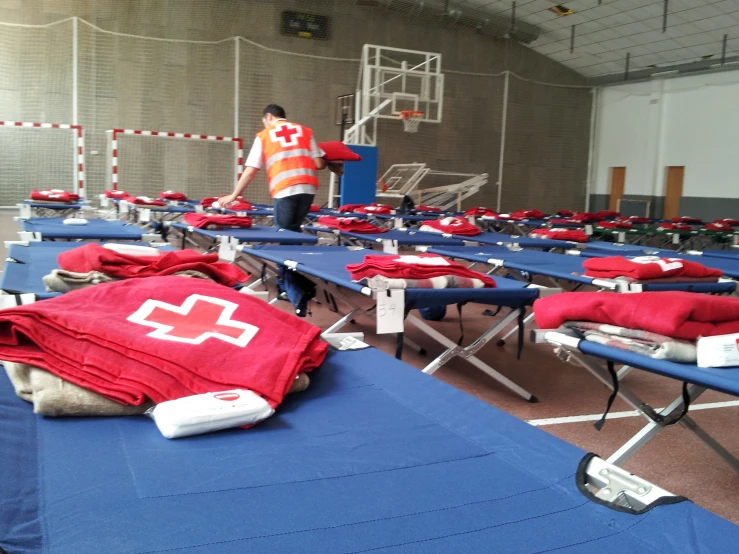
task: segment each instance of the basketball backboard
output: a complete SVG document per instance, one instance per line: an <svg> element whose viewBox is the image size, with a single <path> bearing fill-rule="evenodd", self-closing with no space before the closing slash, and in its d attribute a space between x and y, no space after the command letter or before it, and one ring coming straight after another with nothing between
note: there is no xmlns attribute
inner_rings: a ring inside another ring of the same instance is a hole
<svg viewBox="0 0 739 554"><path fill-rule="evenodd" d="M356 105L356 120L359 121L366 117L373 117L379 119L397 119L401 111L408 110L425 112L421 122L440 123L442 119L444 84L444 76L441 70L441 54L437 53L402 49L366 44L363 48Z"/></svg>

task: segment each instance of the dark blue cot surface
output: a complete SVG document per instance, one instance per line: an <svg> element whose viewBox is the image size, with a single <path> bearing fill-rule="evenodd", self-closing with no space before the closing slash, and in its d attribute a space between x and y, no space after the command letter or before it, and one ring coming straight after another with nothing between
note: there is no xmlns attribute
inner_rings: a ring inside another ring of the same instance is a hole
<svg viewBox="0 0 739 554"><path fill-rule="evenodd" d="M678 253L672 250L643 247L638 251L625 251L619 254L603 250L590 250L590 248L583 250L580 254L585 257L603 257L617 255L621 255L626 257L645 256L658 256L668 258L677 258L699 263L707 267L721 270L725 276L735 279L739 279L739 256L734 258L726 257L716 257L705 254L703 255L693 255L682 253Z"/></svg>
<svg viewBox="0 0 739 554"><path fill-rule="evenodd" d="M338 232L340 235L371 243L381 243L385 240L389 240L396 241L398 245L416 245L431 246L435 245L444 246L461 246L464 244L461 240L448 238L430 233L424 233L412 230L408 230L390 229L383 233L365 234L328 228L315 226L306 226L305 230L316 233L333 233Z"/></svg>
<svg viewBox="0 0 739 554"><path fill-rule="evenodd" d="M581 340L578 347L583 353L593 356L623 364L682 381L691 383L739 397L739 368L704 368L691 364L684 364L651 358L646 356L595 343L591 341Z"/></svg>
<svg viewBox="0 0 739 554"><path fill-rule="evenodd" d="M312 248L284 247L262 247L250 249L247 254L281 264L288 260L298 263L297 270L301 272L358 292L362 291L364 285L352 281L350 274L346 269L346 265L361 263L366 255L387 255L370 249L353 250L337 246L323 246ZM472 302L518 308L532 304L538 297L539 291L535 288L528 288L525 284L509 279L495 279L497 288L474 289L406 289L405 294L406 309L415 309L439 305Z"/></svg>
<svg viewBox="0 0 739 554"><path fill-rule="evenodd" d="M430 252L450 257L454 257L487 264L489 259L499 260L503 262L503 267L537 275L541 275L583 284L591 284L595 278L586 276L582 258L578 256L541 252L537 250L522 250L514 251L498 246L478 247L469 246L449 248L431 248ZM705 293L730 293L736 289L736 285L732 282L703 283L699 282L673 283L651 283L645 282L640 284L644 291L667 291L680 290Z"/></svg>
<svg viewBox="0 0 739 554"><path fill-rule="evenodd" d="M590 241L581 245L586 247L586 250L595 250L605 252L609 255L644 255L644 250L660 250L658 249L651 249L648 247L630 244L615 243L606 241Z"/></svg>
<svg viewBox="0 0 739 554"><path fill-rule="evenodd" d="M23 203L29 206L34 209L39 209L43 208L53 210L58 210L62 211L67 210L79 210L83 208L86 204L77 202L78 203L71 203L67 204L63 203L54 203L36 202L32 200L24 200Z"/></svg>
<svg viewBox="0 0 739 554"><path fill-rule="evenodd" d="M80 243L70 242L43 242L33 242L26 246L14 244L9 246L5 263L0 280L0 290L14 294L31 293L36 294L39 299L54 297L61 293L47 292L42 278L53 270L59 268L57 258L60 253L80 247ZM147 247L148 243L128 243ZM170 251L172 247L161 247L161 251Z"/></svg>
<svg viewBox="0 0 739 554"><path fill-rule="evenodd" d="M66 225L63 218L32 218L28 220L21 220L21 229L24 231L41 233L42 239L72 239L140 241L146 231L136 225L115 220L89 219L87 225Z"/></svg>
<svg viewBox="0 0 739 554"><path fill-rule="evenodd" d="M574 242L550 239L534 238L491 232L484 232L480 234L472 237L468 237L454 236L469 242L476 242L482 244L494 245L513 244L517 244L523 248L554 249L559 249L576 248L578 243Z"/></svg>
<svg viewBox="0 0 739 554"><path fill-rule="evenodd" d="M315 236L267 226L254 225L247 229L228 229L212 231L203 229L193 228L185 223L173 222L170 226L195 233L216 240L223 236L236 238L239 242L248 243L270 243L289 244L316 244L318 239Z"/></svg>
<svg viewBox="0 0 739 554"><path fill-rule="evenodd" d="M13 554L185 553L190 554L296 553L310 554L374 552L424 554L459 552L531 553L556 551L577 554L732 552L739 541L739 528L688 501L658 506L640 516L613 511L582 496L575 484L575 470L585 452L373 349L350 352L331 352L305 392L288 397L272 418L250 430L237 430L167 441L149 418L46 418L35 416L30 406L15 396L5 375L0 376L0 476L4 502L0 503L0 546Z"/></svg>

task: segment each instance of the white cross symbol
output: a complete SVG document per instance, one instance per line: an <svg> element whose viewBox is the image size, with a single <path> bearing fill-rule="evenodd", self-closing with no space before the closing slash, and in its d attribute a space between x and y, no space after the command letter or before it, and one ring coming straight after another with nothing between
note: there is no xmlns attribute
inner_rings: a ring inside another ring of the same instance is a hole
<svg viewBox="0 0 739 554"><path fill-rule="evenodd" d="M245 347L253 338L260 329L250 324L230 319L238 305L222 299L193 294L186 299L181 306L177 306L151 299L145 301L138 310L126 319L131 322L154 328L147 336L158 339L193 344L202 344L207 338L215 338L240 347Z"/></svg>

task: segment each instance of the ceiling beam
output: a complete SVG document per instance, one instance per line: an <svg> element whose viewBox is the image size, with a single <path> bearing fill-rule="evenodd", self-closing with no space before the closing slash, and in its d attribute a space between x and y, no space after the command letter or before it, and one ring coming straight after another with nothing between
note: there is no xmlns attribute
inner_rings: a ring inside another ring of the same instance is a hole
<svg viewBox="0 0 739 554"><path fill-rule="evenodd" d="M645 81L655 78L669 78L688 75L712 72L719 72L739 69L739 56L725 57L722 63L715 60L704 60L693 62L645 69L634 71L628 71L625 78L624 72L599 76L588 79L588 84L595 86L603 86L621 84L628 82L634 82Z"/></svg>

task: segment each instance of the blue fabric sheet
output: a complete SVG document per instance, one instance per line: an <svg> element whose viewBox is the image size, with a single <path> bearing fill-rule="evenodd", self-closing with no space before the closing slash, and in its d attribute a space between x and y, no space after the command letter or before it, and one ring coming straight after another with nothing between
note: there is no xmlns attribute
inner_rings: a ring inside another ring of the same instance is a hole
<svg viewBox="0 0 739 554"><path fill-rule="evenodd" d="M146 232L136 225L115 220L89 219L87 225L66 225L63 218L32 218L28 220L21 220L21 229L24 231L41 233L42 239L59 239L68 240L72 239L140 241Z"/></svg>
<svg viewBox="0 0 739 554"><path fill-rule="evenodd" d="M256 248L245 253L280 264L287 260L298 262L298 271L358 292L364 288L361 284L353 282L346 266L350 264L361 263L366 255L384 255L380 252L369 250L349 250L344 247L333 247L326 246L313 248L273 247ZM434 306L471 302L516 308L531 305L538 296L538 288L527 288L525 284L509 279L495 279L497 288L477 289L406 289L405 300L407 309L416 309Z"/></svg>
<svg viewBox="0 0 739 554"><path fill-rule="evenodd" d="M229 229L213 231L195 228L192 228L184 223L171 223L171 227L179 228L184 231L189 231L212 239L216 241L222 236L237 238L241 243L261 243L296 244L313 244L317 243L317 238L313 235L298 233L292 231L263 226L255 225L247 229Z"/></svg>
<svg viewBox="0 0 739 554"><path fill-rule="evenodd" d="M3 271L0 277L0 290L13 294L32 293L41 299L60 295L58 293L48 293L41 278L59 267L56 259L60 253L80 247L80 243L70 242L31 242L28 246L16 245L10 245L8 251ZM173 250L169 247L163 247L159 250L166 251ZM137 244L141 246L147 246L146 242Z"/></svg>
<svg viewBox="0 0 739 554"><path fill-rule="evenodd" d="M503 267L529 273L535 275L541 275L583 284L591 284L594 278L586 276L582 257L529 250L512 251L500 246L482 247L432 248L430 251L438 254L482 263L486 263L491 259L503 261ZM703 283L699 282L681 283L650 283L646 282L641 284L643 291L671 291L678 290L705 293L731 293L736 289L736 285L732 282ZM699 257L696 261L702 261Z"/></svg>
<svg viewBox="0 0 739 554"><path fill-rule="evenodd" d="M653 249L648 247L636 245L616 243L604 241L590 241L583 245L588 250L598 251L603 252L607 255L632 255L636 256L643 255L647 255L644 251L656 251L661 249Z"/></svg>
<svg viewBox="0 0 739 554"><path fill-rule="evenodd" d="M624 364L678 380L691 383L739 397L739 368L702 368L692 364L683 364L655 359L649 357L584 340L579 342L579 349L586 354L607 360L611 360L619 364Z"/></svg>
<svg viewBox="0 0 739 554"><path fill-rule="evenodd" d="M0 503L0 547L16 554L70 554L186 552L190 554L401 552L405 553L494 552L643 553L732 552L739 539L739 528L689 502L660 506L642 515L625 514L588 501L576 490L574 473L585 452L373 349L354 352L331 353L306 392L288 397L273 417L255 428L169 441L160 436L153 422L145 417L53 419L33 416L30 406L14 396L6 378L0 375L0 449L3 459L0 470L4 502Z"/></svg>
<svg viewBox="0 0 739 554"><path fill-rule="evenodd" d="M457 237L469 242L474 242L491 245L516 244L524 248L547 249L561 249L576 248L579 243L568 241L525 237L492 232L484 232L473 237Z"/></svg>
<svg viewBox="0 0 739 554"><path fill-rule="evenodd" d="M456 239L452 239L430 233L423 233L412 230L391 229L383 233L367 234L345 231L337 231L341 236L353 238L364 242L375 243L381 243L385 240L397 241L398 245L435 246L463 246L463 241ZM304 230L315 233L334 233L336 230L323 227L313 226L306 226Z"/></svg>

